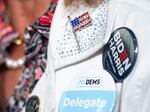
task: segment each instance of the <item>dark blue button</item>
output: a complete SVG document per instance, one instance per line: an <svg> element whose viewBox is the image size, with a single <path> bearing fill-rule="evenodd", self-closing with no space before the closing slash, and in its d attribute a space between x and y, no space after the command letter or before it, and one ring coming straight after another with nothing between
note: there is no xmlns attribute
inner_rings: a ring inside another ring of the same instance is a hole
<svg viewBox="0 0 150 112"><path fill-rule="evenodd" d="M131 29L125 27L121 27L112 32L111 36L103 51L103 65L104 69L110 73L116 82L119 82L124 80L131 72L135 64L137 58L138 50L138 45L137 40L135 35Z"/></svg>

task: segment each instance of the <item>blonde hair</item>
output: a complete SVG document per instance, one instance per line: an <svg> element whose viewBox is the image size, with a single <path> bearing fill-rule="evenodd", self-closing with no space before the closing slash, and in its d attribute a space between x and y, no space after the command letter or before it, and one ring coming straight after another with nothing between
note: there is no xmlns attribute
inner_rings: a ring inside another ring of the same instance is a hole
<svg viewBox="0 0 150 112"><path fill-rule="evenodd" d="M83 1L87 4L91 6L94 5L95 5L99 2L103 0L82 0ZM73 2L77 2L81 0L65 0L64 1L64 3L66 7L72 5Z"/></svg>

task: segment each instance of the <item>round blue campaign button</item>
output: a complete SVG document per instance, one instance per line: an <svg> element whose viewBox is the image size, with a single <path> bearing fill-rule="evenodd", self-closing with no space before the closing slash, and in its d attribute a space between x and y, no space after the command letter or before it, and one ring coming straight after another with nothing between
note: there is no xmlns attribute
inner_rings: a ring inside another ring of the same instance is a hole
<svg viewBox="0 0 150 112"><path fill-rule="evenodd" d="M137 58L138 50L138 45L136 37L133 32L133 31L128 28L124 27L120 27L122 28L119 28L112 33L110 38L108 42L104 48L103 53L103 65L104 69L110 73L116 82L121 81L122 81L129 75L133 68L135 64Z"/></svg>

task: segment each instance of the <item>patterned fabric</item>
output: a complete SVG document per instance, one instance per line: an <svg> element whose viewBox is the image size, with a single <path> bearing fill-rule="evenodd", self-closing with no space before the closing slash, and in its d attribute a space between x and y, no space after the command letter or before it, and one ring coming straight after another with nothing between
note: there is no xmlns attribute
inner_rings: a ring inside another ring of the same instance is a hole
<svg viewBox="0 0 150 112"><path fill-rule="evenodd" d="M15 39L20 35L15 31L14 30L12 27L13 26L8 25L10 24L5 23L2 17L0 17L0 48L2 49L6 49L14 40Z"/></svg>
<svg viewBox="0 0 150 112"><path fill-rule="evenodd" d="M38 81L42 75L46 67L47 52L47 48L49 33L52 20L57 3L58 0L51 0L53 1L49 4L49 8L48 10L44 15L37 19L37 21L30 26L27 27L25 33L26 46L25 53L27 61L23 72L20 77L19 82L15 88L13 95L10 98L8 108L8 112L21 112L23 107L24 106L27 99Z"/></svg>
<svg viewBox="0 0 150 112"><path fill-rule="evenodd" d="M4 50L4 52L6 48L12 43L13 43L14 39L16 39L19 35L12 27L9 23L8 25L8 23L5 12L5 5L3 0L0 0L0 50Z"/></svg>

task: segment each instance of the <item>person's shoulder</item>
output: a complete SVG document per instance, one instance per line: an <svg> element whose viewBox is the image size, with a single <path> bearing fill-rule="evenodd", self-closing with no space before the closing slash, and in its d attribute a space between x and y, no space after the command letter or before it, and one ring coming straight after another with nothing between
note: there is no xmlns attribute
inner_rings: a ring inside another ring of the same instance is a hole
<svg viewBox="0 0 150 112"><path fill-rule="evenodd" d="M132 7L136 7L134 8L140 10L150 13L150 0L116 0L118 3L126 5Z"/></svg>

